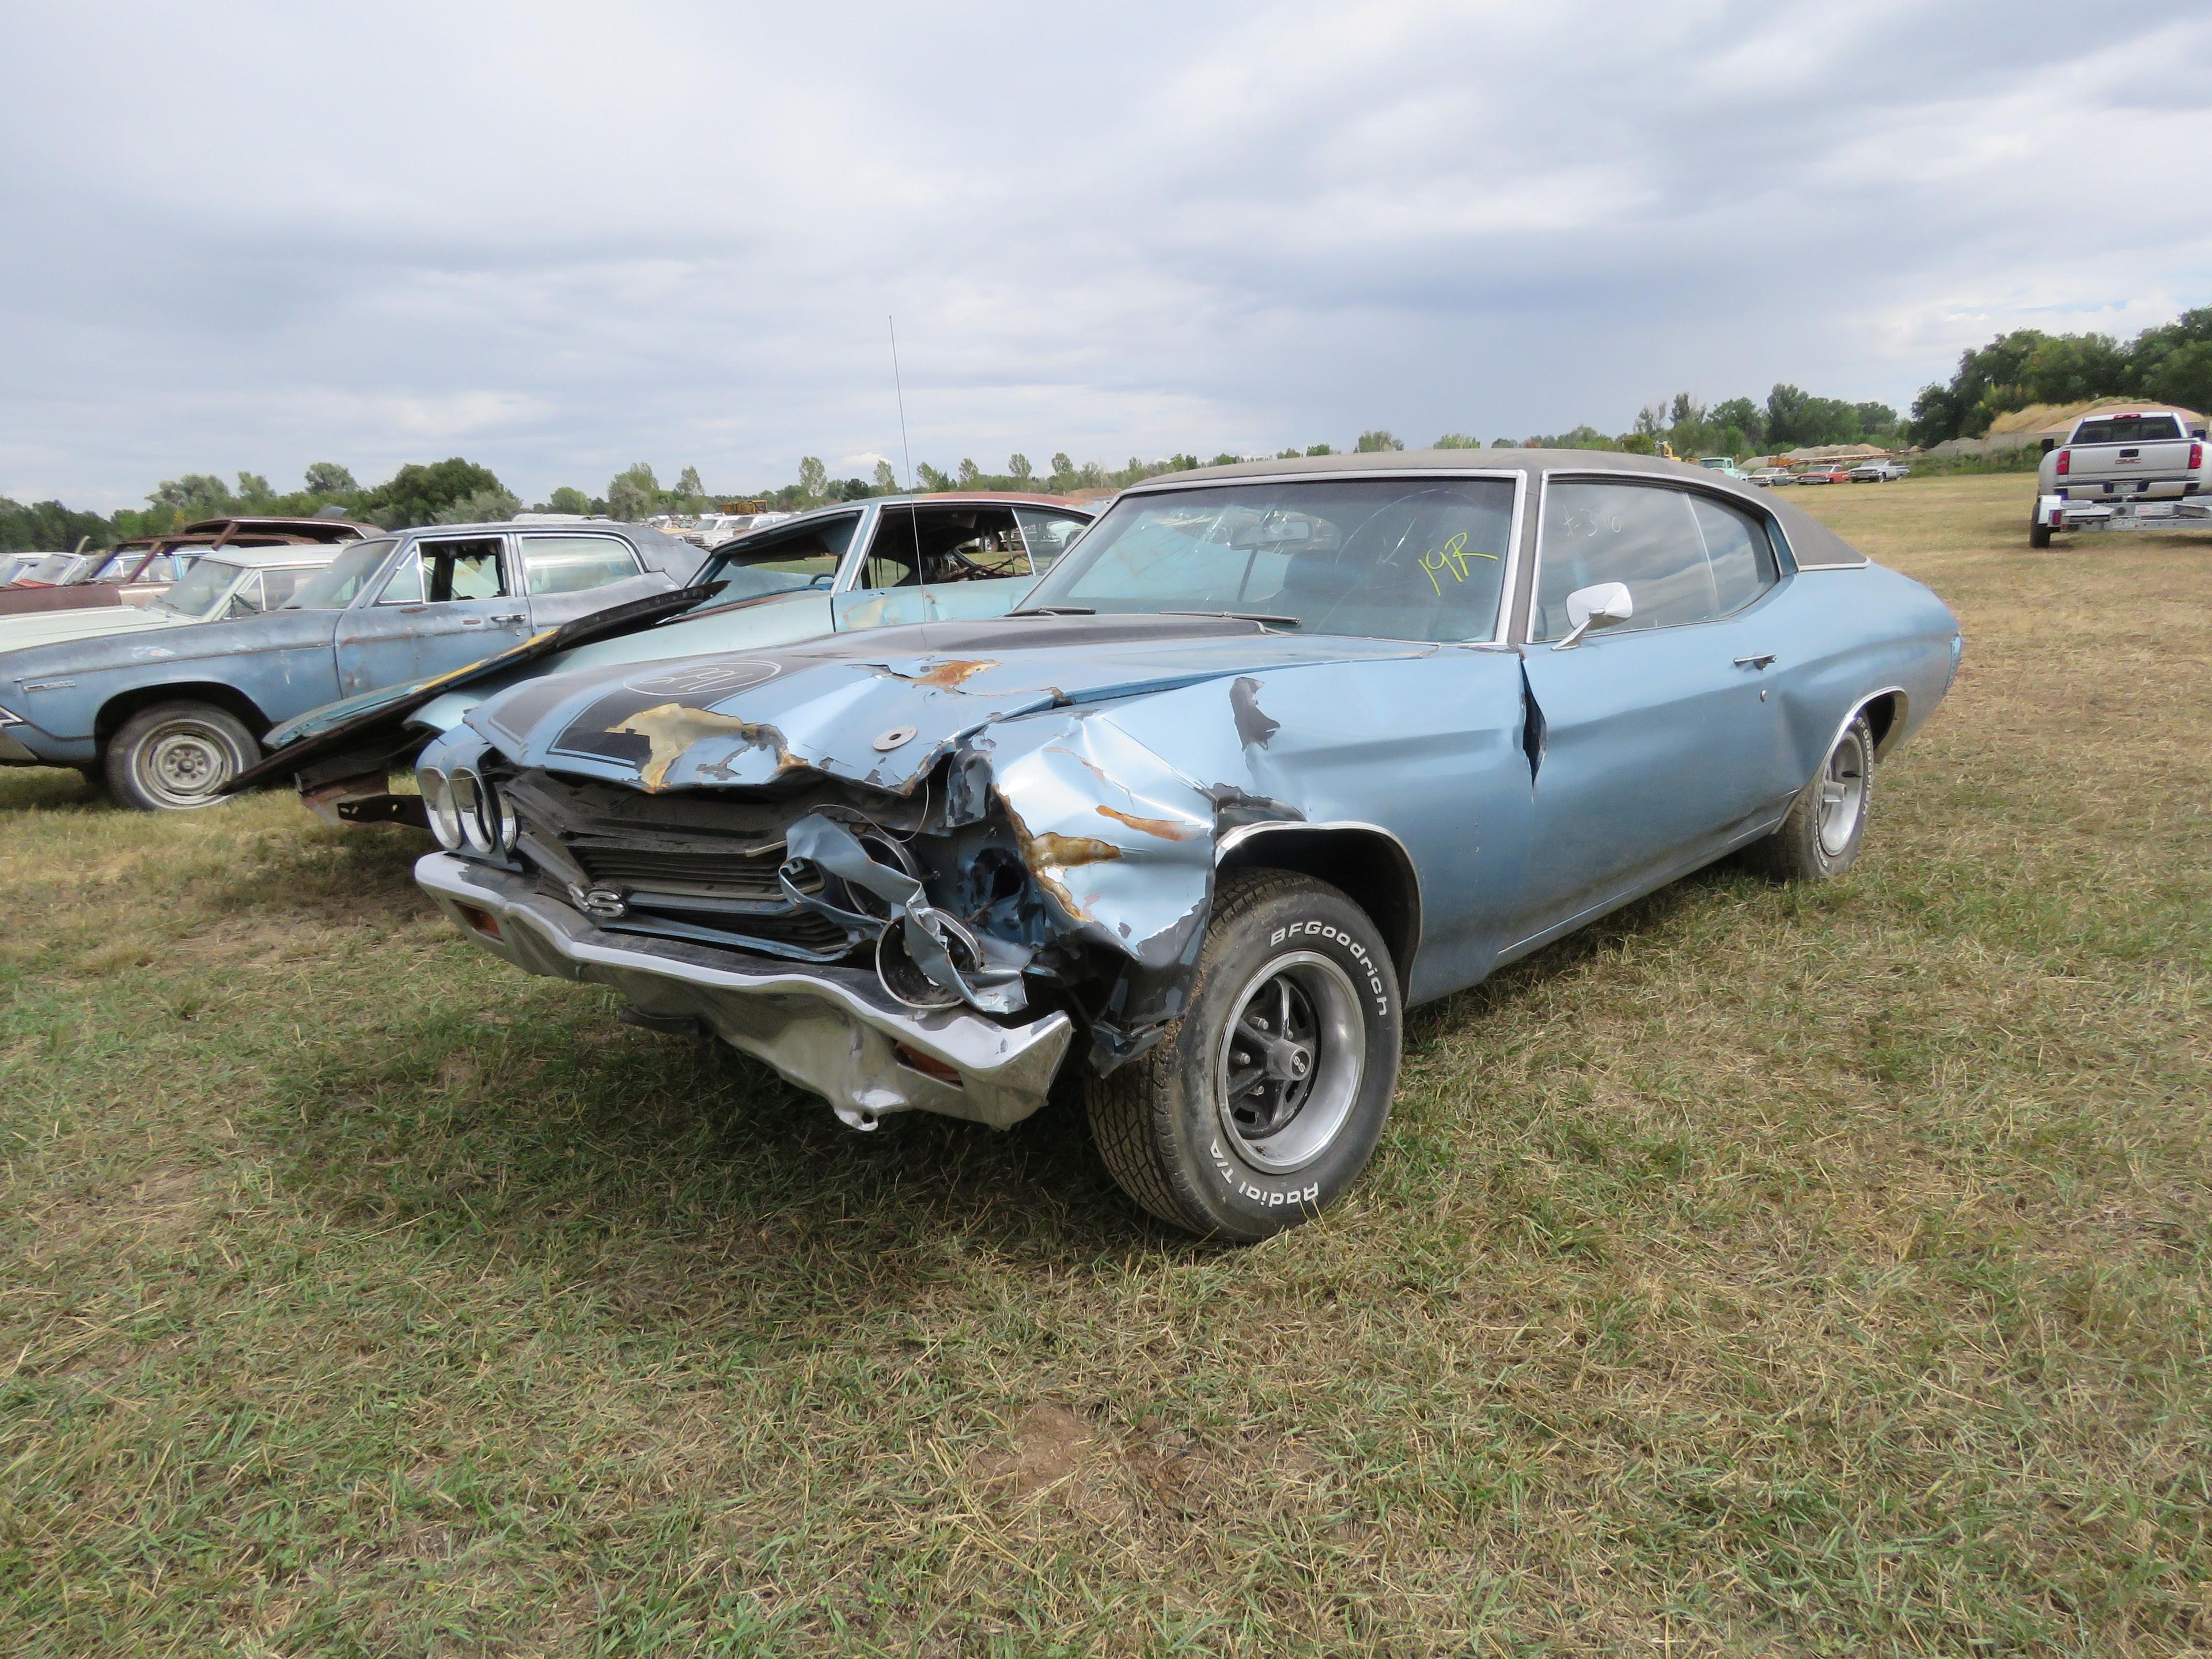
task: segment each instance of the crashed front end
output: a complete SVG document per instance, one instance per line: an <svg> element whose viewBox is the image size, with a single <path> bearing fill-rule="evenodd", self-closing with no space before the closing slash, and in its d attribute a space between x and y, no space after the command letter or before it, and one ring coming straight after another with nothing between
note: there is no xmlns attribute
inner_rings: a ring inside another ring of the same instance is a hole
<svg viewBox="0 0 2212 1659"><path fill-rule="evenodd" d="M423 888L476 941L527 970L611 985L654 1027L709 1030L830 1100L844 1122L865 1129L896 1111L926 1110L1005 1127L1038 1109L1073 1045L1102 1072L1142 1051L1181 1010L1208 913L1218 836L1239 822L1299 816L1255 791L1248 755L1270 728L1252 706L1252 679L1160 672L1153 696L1120 683L1091 696L978 658L938 652L910 657L711 659L577 687L574 675L515 688L424 751L417 775L441 847L416 867ZM1137 735L1158 727L1218 733L1203 783Z"/></svg>

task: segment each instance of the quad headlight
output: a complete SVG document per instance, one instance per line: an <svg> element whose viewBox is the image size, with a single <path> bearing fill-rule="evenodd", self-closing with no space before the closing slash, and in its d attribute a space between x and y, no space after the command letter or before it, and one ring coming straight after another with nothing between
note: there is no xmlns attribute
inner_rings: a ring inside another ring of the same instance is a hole
<svg viewBox="0 0 2212 1659"><path fill-rule="evenodd" d="M416 775L433 834L441 847L448 851L459 850L463 843L461 826L454 804L453 787L444 769L433 766L419 767Z"/></svg>
<svg viewBox="0 0 2212 1659"><path fill-rule="evenodd" d="M520 819L493 782L466 763L454 767L448 778L452 811L456 818L459 837L470 850L485 857L503 858L513 851L520 833Z"/></svg>

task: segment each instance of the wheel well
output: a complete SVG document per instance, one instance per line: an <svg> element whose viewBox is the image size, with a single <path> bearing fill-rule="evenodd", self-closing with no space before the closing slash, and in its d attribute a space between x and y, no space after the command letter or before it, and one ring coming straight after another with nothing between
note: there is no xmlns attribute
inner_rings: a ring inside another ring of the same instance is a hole
<svg viewBox="0 0 2212 1659"><path fill-rule="evenodd" d="M170 702L201 702L222 708L241 720L258 739L272 725L250 699L229 685L209 683L184 683L139 688L119 694L101 708L95 724L94 738L103 749L120 727L136 714L147 708Z"/></svg>
<svg viewBox="0 0 2212 1659"><path fill-rule="evenodd" d="M1362 908L1381 933L1395 966L1401 993L1410 985L1413 959L1421 939L1421 907L1418 878L1406 852L1394 838L1377 830L1358 827L1285 826L1261 825L1238 838L1219 861L1221 868L1268 868L1304 874L1337 887Z"/></svg>
<svg viewBox="0 0 2212 1659"><path fill-rule="evenodd" d="M1903 709L1903 693L1893 690L1880 694L1868 702L1860 711L1869 722L1877 757L1887 747L1891 733L1895 729Z"/></svg>

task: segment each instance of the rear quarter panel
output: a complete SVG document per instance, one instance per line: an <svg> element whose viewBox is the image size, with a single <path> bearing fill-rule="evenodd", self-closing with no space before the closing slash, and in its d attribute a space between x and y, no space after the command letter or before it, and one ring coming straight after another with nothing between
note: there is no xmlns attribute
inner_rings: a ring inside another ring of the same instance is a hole
<svg viewBox="0 0 2212 1659"><path fill-rule="evenodd" d="M1892 754L1930 716L1948 690L1954 667L1952 642L1959 629L1956 618L1937 596L1921 584L1880 565L1859 568L1802 571L1791 577L1787 592L1778 596L1775 680L1783 705L1783 738L1796 779L1809 781L1850 714L1875 694L1896 690L1905 698L1901 718L1884 739L1882 753Z"/></svg>

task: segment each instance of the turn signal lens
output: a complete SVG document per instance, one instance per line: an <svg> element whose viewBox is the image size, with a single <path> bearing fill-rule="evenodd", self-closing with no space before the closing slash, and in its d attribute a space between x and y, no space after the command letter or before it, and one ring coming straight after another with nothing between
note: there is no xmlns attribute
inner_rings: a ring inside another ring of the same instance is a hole
<svg viewBox="0 0 2212 1659"><path fill-rule="evenodd" d="M2056 466L2056 476L2063 477L2070 476L2070 452L2062 448L2057 453Z"/></svg>
<svg viewBox="0 0 2212 1659"><path fill-rule="evenodd" d="M2188 470L2194 471L2200 469L2203 464L2203 442L2193 442L2189 452Z"/></svg>

